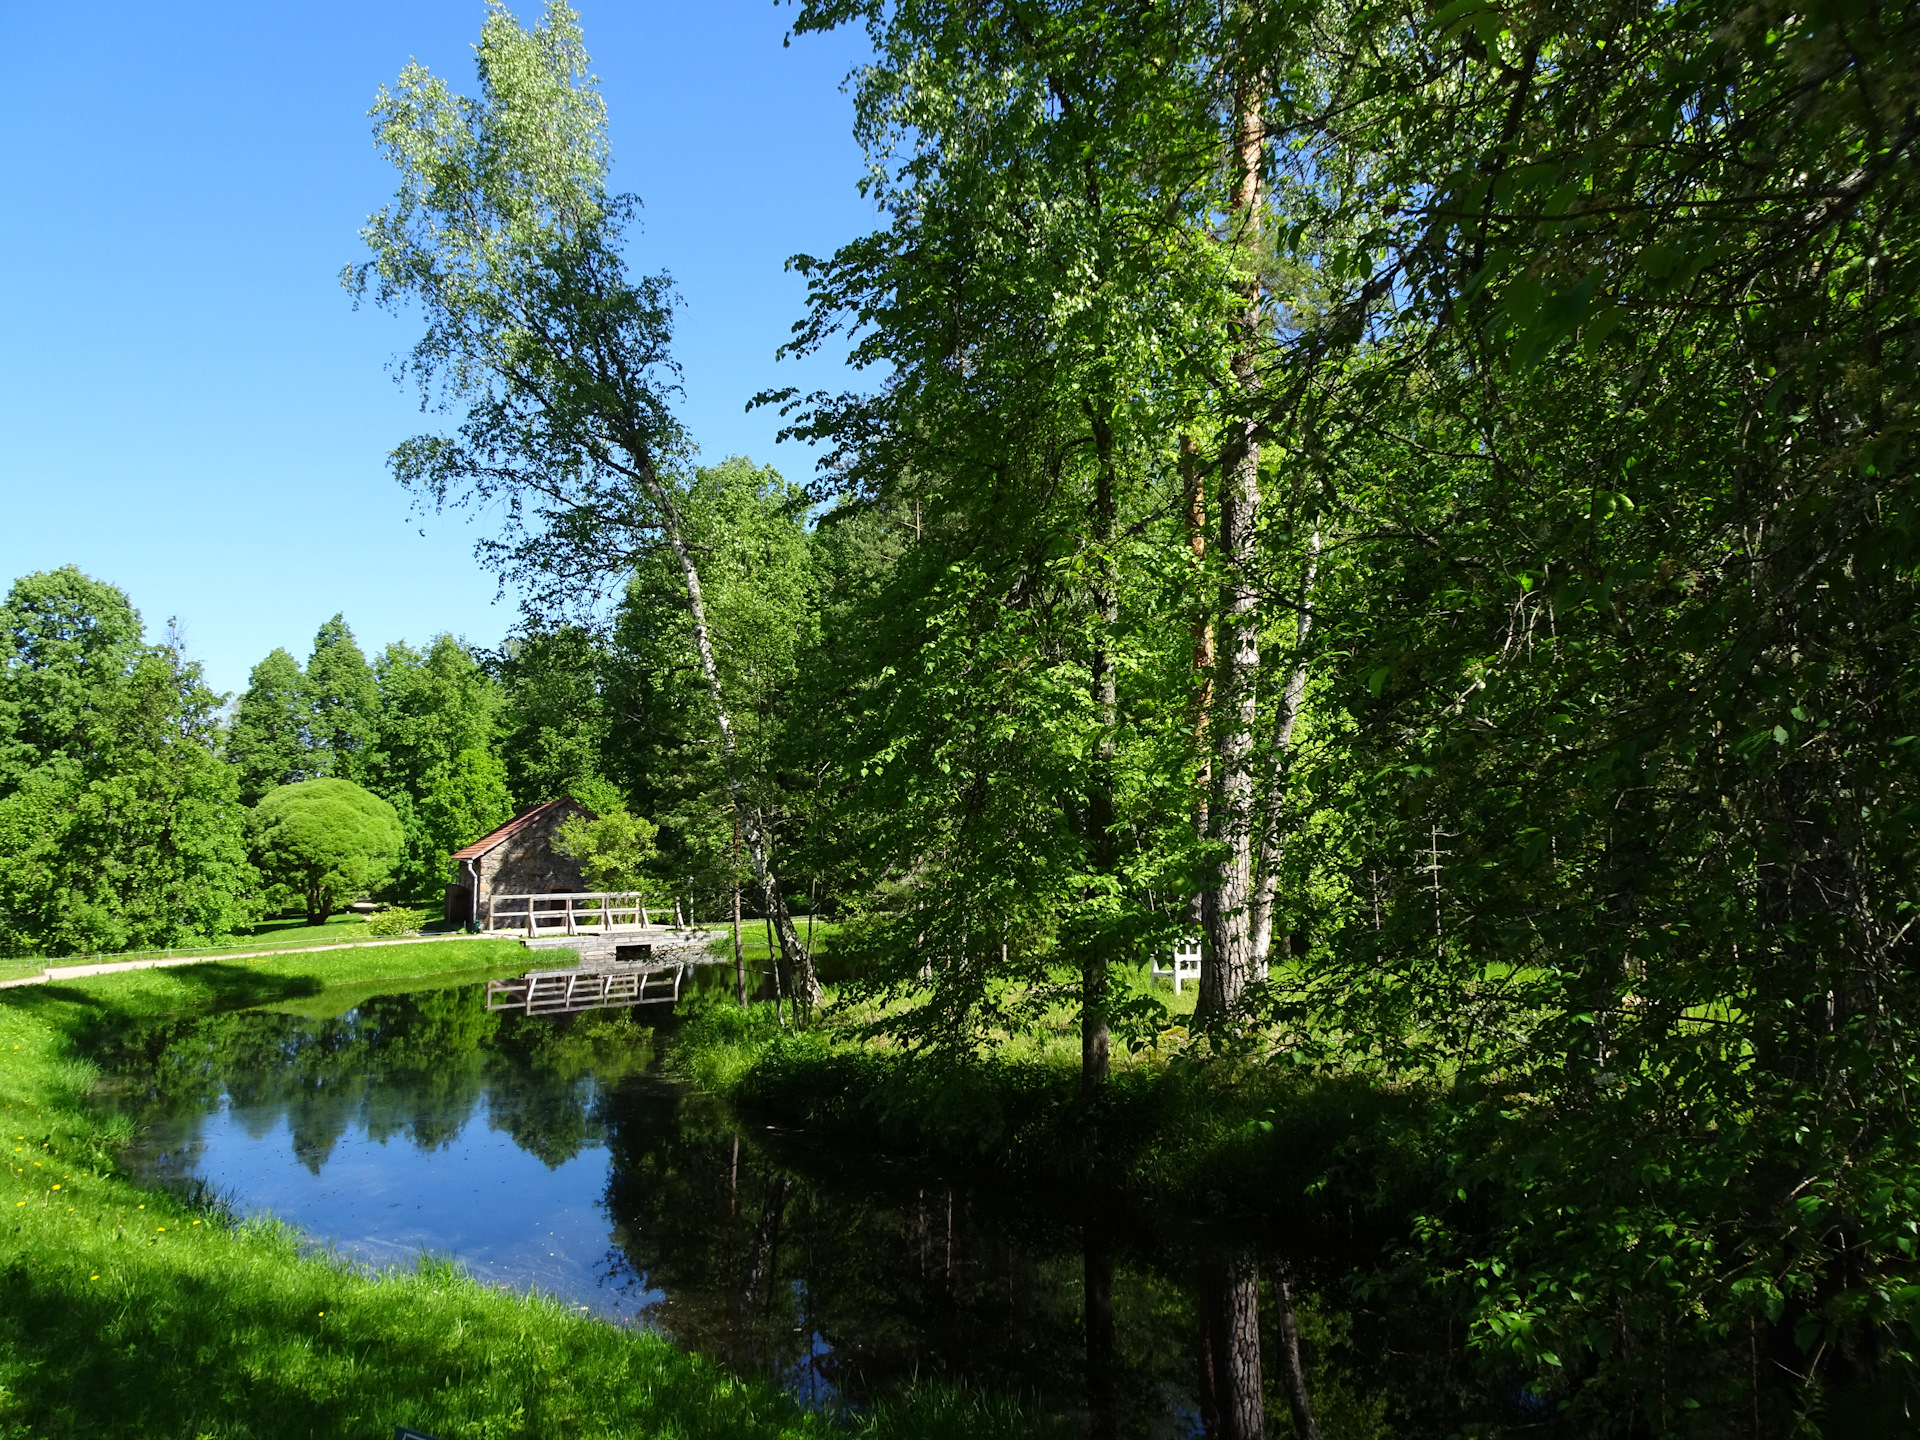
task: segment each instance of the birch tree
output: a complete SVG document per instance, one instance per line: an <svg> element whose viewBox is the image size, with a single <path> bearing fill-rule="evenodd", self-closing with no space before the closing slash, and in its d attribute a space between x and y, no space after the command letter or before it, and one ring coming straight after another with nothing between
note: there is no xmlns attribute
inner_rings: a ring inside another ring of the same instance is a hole
<svg viewBox="0 0 1920 1440"><path fill-rule="evenodd" d="M680 573L696 659L711 697L720 762L735 796L743 786L735 730L680 503L688 441L671 408L677 372L671 353L673 292L667 275L631 276L621 248L639 201L610 190L607 119L573 10L554 2L531 30L493 0L477 46L478 95L463 96L415 61L372 107L376 144L400 174L396 198L361 231L373 257L342 275L349 290L399 314L418 310L427 328L399 368L421 387L423 402L460 414L455 432L416 436L392 452L395 476L427 505L497 507L502 529L480 545L481 554L499 573L525 586L533 606L574 606L644 556L664 550ZM743 804L743 840L807 1005L818 995L818 981L782 898L770 837Z"/></svg>

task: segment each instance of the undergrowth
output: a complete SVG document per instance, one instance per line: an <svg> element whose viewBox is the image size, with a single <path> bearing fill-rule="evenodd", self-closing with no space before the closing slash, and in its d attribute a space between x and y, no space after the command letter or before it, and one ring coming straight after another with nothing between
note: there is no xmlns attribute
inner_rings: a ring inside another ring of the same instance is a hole
<svg viewBox="0 0 1920 1440"><path fill-rule="evenodd" d="M1370 1080L1311 1077L1256 1063L1138 1064L1118 1069L1093 1097L1082 1097L1077 1066L1051 1053L957 1060L777 1027L768 1009L716 1006L688 1016L668 1056L674 1074L753 1113L835 1138L1027 1180L1104 1189L1205 1213L1253 1215L1371 1240L1395 1230L1440 1181L1426 1133L1437 1117L1434 1097L1422 1091L1385 1089Z"/></svg>

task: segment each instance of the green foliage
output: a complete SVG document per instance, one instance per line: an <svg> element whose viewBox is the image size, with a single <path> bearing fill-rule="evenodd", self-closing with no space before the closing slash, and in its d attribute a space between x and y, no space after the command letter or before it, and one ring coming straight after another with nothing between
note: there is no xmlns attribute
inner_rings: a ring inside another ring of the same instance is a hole
<svg viewBox="0 0 1920 1440"><path fill-rule="evenodd" d="M422 923L422 913L413 907L401 905L384 905L368 917L363 928L363 933L370 936L405 936L418 934Z"/></svg>
<svg viewBox="0 0 1920 1440"><path fill-rule="evenodd" d="M307 704L309 745L312 752L311 769L316 777L330 777L359 782L369 778L380 723L380 695L377 682L342 615L337 614L318 629L302 685Z"/></svg>
<svg viewBox="0 0 1920 1440"><path fill-rule="evenodd" d="M138 651L142 634L141 619L124 593L69 566L24 577L14 583L0 612L0 789L3 795L33 770L61 758L77 759L84 750L87 721L97 695L126 673Z"/></svg>
<svg viewBox="0 0 1920 1440"><path fill-rule="evenodd" d="M303 899L310 924L318 924L343 901L381 885L402 853L406 838L393 807L349 780L333 778L301 782L271 791L252 812L251 839L255 860L264 876Z"/></svg>
<svg viewBox="0 0 1920 1440"><path fill-rule="evenodd" d="M817 620L813 545L805 524L805 493L770 468L734 456L720 465L696 469L680 499L687 541L700 553L702 585L715 658L732 713L741 796L758 814L763 829L790 839L805 790L790 763L799 665L815 639ZM718 912L736 876L730 801L724 772L710 739L716 719L686 619L684 580L669 556L656 553L639 566L622 600L604 656L611 703L635 722L609 736L605 762L609 775L627 778L640 808L660 821L663 871L693 886ZM750 885L752 872L742 852L738 872Z"/></svg>
<svg viewBox="0 0 1920 1440"><path fill-rule="evenodd" d="M801 402L799 433L829 443L844 510L905 532L828 647L838 708L813 755L836 805L827 860L878 898L866 932L895 1032L960 1054L1019 1021L1001 996L1042 997L1055 956L1095 974L1103 948L1149 943L1222 856L1177 834L1204 795L1217 841L1226 779L1195 785L1200 758L1254 744L1252 814L1292 955L1218 1037L1344 1077L1451 1087L1457 1205L1434 1205L1409 1267L1441 1266L1482 1354L1563 1370L1567 1404L1600 1426L1675 1425L1653 1398L1695 1356L1704 1411L1733 1403L1703 1378L1742 1343L1805 1375L1804 1413L1855 1370L1891 1390L1913 1383L1914 1239L1885 1220L1919 1184L1907 1074L1920 868L1913 673L1920 591L1912 443L1920 241L1911 115L1920 16L1831 6L1451 5L1424 19L1364 6L865 5L803 5L797 30L864 22L877 57L858 77L857 119L884 228L803 269L813 290L803 349L846 330L880 386ZM1245 549L1225 512L1196 559L1173 454L1182 434L1217 493L1257 437L1261 508ZM1212 621L1218 685L1195 685L1192 640Z"/></svg>
<svg viewBox="0 0 1920 1440"><path fill-rule="evenodd" d="M0 951L61 954L180 944L222 936L251 917L254 877L244 850L244 821L231 770L217 757L219 700L174 645L140 646L138 618L123 594L70 570L29 577L15 585L4 614L9 657L0 674L0 719L15 717L10 755L14 768L0 786Z"/></svg>
<svg viewBox="0 0 1920 1440"><path fill-rule="evenodd" d="M601 891L636 891L648 888L654 883L657 827L645 819L620 809L591 817L576 814L562 824L555 837L555 850L580 861L589 889Z"/></svg>
<svg viewBox="0 0 1920 1440"><path fill-rule="evenodd" d="M497 666L503 697L501 753L509 771L509 786L518 808L570 794L598 813L622 803L618 786L607 792L606 752L613 729L606 696L608 655L593 633L577 624L546 630L535 629L507 640Z"/></svg>
<svg viewBox="0 0 1920 1440"><path fill-rule="evenodd" d="M277 648L252 669L248 687L239 700L226 740L226 757L237 768L240 799L251 806L272 788L314 777L310 733L311 718L303 675L296 659L283 648Z"/></svg>
<svg viewBox="0 0 1920 1440"><path fill-rule="evenodd" d="M491 5L477 49L479 96L462 97L416 62L380 92L373 109L376 142L400 175L396 196L361 232L374 258L342 275L349 290L395 310L418 306L427 326L408 363L424 392L460 402L465 415L458 438L426 434L394 451L395 475L427 503L483 504L511 494L505 538L482 543L482 558L525 581L535 602L568 603L575 573L617 567L656 536L681 432L669 409L671 289L665 276L629 279L619 246L635 200L609 193L605 107L591 76L575 13L555 2L531 31L498 4Z"/></svg>
<svg viewBox="0 0 1920 1440"><path fill-rule="evenodd" d="M1030 1183L1087 1188L1198 1213L1249 1212L1298 1230L1377 1240L1403 1236L1410 1216L1444 1191L1449 1175L1441 1143L1449 1117L1432 1092L1384 1093L1364 1080L1320 1078L1249 1066L1134 1067L1119 1072L1091 1101L1081 1094L1076 1064L1042 1060L954 1060L779 1030L768 1007L698 1010L682 1027L667 1061L673 1072L762 1116L855 1144L874 1145Z"/></svg>
<svg viewBox="0 0 1920 1440"><path fill-rule="evenodd" d="M421 651L398 641L387 646L374 667L380 697L378 739L367 761L368 786L395 806L407 835L407 850L391 878L390 889L406 897L433 896L446 877L449 854L512 817L506 769L495 749L502 696L498 687L464 644L443 633Z"/></svg>

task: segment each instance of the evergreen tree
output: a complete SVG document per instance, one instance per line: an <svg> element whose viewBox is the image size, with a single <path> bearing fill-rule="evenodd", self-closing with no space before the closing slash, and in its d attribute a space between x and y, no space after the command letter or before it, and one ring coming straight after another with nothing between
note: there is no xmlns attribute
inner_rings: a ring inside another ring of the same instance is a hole
<svg viewBox="0 0 1920 1440"><path fill-rule="evenodd" d="M366 765L367 786L394 805L406 835L406 852L392 874L392 888L411 897L431 894L447 870L449 853L512 817L506 767L495 751L502 699L501 688L461 642L443 633L420 652L400 641L386 647L375 666L382 722L378 742Z"/></svg>
<svg viewBox="0 0 1920 1440"><path fill-rule="evenodd" d="M612 727L607 690L608 649L593 632L576 624L531 630L508 641L496 664L503 692L501 754L508 768L510 789L518 808L571 794L598 811L585 792L608 787L608 748Z"/></svg>
<svg viewBox="0 0 1920 1440"><path fill-rule="evenodd" d="M338 613L319 628L306 669L305 686L314 775L359 781L369 770L379 732L380 696L375 677L343 616Z"/></svg>
<svg viewBox="0 0 1920 1440"><path fill-rule="evenodd" d="M276 648L252 669L248 687L239 701L227 738L226 757L237 769L240 798L251 806L270 789L312 777L311 714L299 662L284 648Z"/></svg>

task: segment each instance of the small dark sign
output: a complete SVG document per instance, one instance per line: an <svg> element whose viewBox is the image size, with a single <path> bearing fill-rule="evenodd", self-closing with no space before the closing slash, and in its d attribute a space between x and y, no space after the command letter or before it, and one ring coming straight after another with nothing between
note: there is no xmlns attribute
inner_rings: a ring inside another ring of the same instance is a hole
<svg viewBox="0 0 1920 1440"><path fill-rule="evenodd" d="M434 1440L436 1438L405 1426L396 1426L394 1440Z"/></svg>
<svg viewBox="0 0 1920 1440"><path fill-rule="evenodd" d="M615 963L626 964L647 962L653 958L653 946L649 944L627 944L615 946Z"/></svg>

